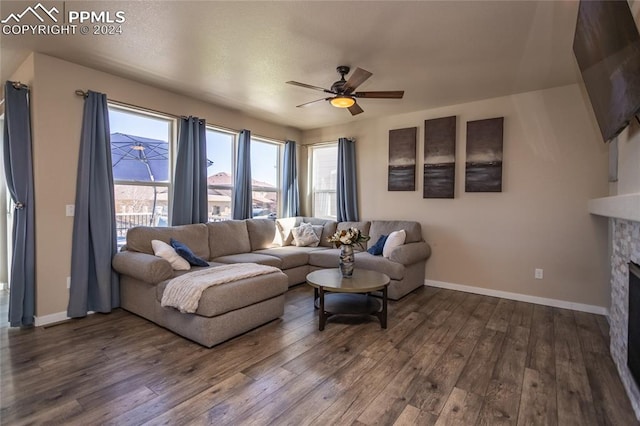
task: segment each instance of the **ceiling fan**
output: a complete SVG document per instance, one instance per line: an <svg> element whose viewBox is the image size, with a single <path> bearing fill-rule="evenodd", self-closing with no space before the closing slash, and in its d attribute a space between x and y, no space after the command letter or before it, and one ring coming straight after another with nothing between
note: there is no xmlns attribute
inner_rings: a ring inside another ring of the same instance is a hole
<svg viewBox="0 0 640 426"><path fill-rule="evenodd" d="M347 108L353 116L359 114L365 111L356 103L356 98L368 98L400 99L404 96L404 91L377 91L355 92L355 89L369 78L373 74L358 67L347 81L344 76L349 73L351 67L345 66L337 66L337 72L341 75L341 79L332 84L331 89L327 89L307 84L294 81L288 81L285 83L333 94L333 96L328 97L305 103L296 107L303 107L321 101L330 101L332 106L340 108Z"/></svg>

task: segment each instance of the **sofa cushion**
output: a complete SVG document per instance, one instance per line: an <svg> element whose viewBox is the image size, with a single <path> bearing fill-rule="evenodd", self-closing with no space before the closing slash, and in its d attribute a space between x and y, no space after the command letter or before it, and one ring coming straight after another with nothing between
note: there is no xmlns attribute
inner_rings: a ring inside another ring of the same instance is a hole
<svg viewBox="0 0 640 426"><path fill-rule="evenodd" d="M249 252L247 253L241 253L222 256L212 259L213 261L227 264L232 263L255 263L263 265L273 266L281 269L282 262L279 258L263 254L253 253Z"/></svg>
<svg viewBox="0 0 640 426"><path fill-rule="evenodd" d="M151 245L152 240L159 240L169 244L171 237L185 244L192 250L195 255L204 259L210 259L209 244L207 236L207 224L191 224L186 225L167 227L148 227L144 226L131 228L127 233L127 250L150 254L155 254Z"/></svg>
<svg viewBox="0 0 640 426"><path fill-rule="evenodd" d="M324 268L337 268L339 264L339 259L340 249L327 249L323 250L315 251L309 253L309 265Z"/></svg>
<svg viewBox="0 0 640 426"><path fill-rule="evenodd" d="M263 301L282 294L288 290L288 281L286 275L281 272L276 272L270 274L262 275L210 287L204 291L200 300L196 314L207 317L212 317L218 315ZM169 281L168 280L159 284L156 288L156 299L160 304L165 288Z"/></svg>
<svg viewBox="0 0 640 426"><path fill-rule="evenodd" d="M320 238L319 246L326 247L333 247L333 244L328 241L328 238L333 235L336 231L337 226L337 222L333 220L324 219L309 217L303 217L301 221L315 225L323 225L322 235L321 233Z"/></svg>
<svg viewBox="0 0 640 426"><path fill-rule="evenodd" d="M267 219L247 219L246 224L252 252L253 251L273 247L274 245L274 240L276 233L276 228L275 221Z"/></svg>
<svg viewBox="0 0 640 426"><path fill-rule="evenodd" d="M309 258L309 253L314 250L318 250L318 248L308 247L302 247L288 246L286 247L279 247L261 250L254 252L256 254L260 254L272 256L279 258L282 262L280 268L284 270L308 264Z"/></svg>
<svg viewBox="0 0 640 426"><path fill-rule="evenodd" d="M211 222L206 224L209 232L209 239L208 241L210 253L210 260L223 256L241 253L247 253L251 251L251 247L247 228L245 220L227 220L219 222Z"/></svg>
<svg viewBox="0 0 640 426"><path fill-rule="evenodd" d="M171 266L175 270L188 270L192 267L189 262L180 256L172 246L162 241L154 239L151 242L154 253L154 255L159 257L167 261Z"/></svg>
<svg viewBox="0 0 640 426"><path fill-rule="evenodd" d="M410 221L400 221L382 220L376 221L372 221L369 234L371 238L368 243L368 247L371 247L379 239L380 235L388 235L392 232L404 229L406 233L405 243L409 243L423 241L421 226L420 222Z"/></svg>

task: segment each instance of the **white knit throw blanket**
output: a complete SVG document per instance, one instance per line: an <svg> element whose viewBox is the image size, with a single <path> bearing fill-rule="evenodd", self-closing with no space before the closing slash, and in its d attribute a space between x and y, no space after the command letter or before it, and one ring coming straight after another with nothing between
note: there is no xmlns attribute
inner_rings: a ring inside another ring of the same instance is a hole
<svg viewBox="0 0 640 426"><path fill-rule="evenodd" d="M169 281L165 289L162 297L161 306L177 308L181 313L194 313L198 309L199 301L204 291L208 288L212 286L235 281L247 278L281 271L274 267L252 263L243 263L241 264L232 264L199 270L184 274Z"/></svg>

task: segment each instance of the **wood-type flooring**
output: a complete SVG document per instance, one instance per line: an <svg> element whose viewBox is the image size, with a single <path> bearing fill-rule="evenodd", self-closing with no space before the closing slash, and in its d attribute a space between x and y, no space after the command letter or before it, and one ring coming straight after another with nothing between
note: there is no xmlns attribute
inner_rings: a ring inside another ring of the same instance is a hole
<svg viewBox="0 0 640 426"><path fill-rule="evenodd" d="M305 284L287 291L284 317L208 350L123 310L32 329L10 329L4 321L0 327L1 424L154 425L522 425L638 425L609 353L607 320L601 316L502 299L428 287L418 289L400 301L389 303L389 329L382 330L376 318L333 317L323 332L318 331L318 319L312 303L313 290Z"/></svg>

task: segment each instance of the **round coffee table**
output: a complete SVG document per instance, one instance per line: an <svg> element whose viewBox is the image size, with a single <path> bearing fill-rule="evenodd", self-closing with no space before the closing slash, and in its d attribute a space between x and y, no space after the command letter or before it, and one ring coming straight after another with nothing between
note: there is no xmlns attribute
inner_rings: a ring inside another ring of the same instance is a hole
<svg viewBox="0 0 640 426"><path fill-rule="evenodd" d="M309 273L306 278L308 284L314 287L314 306L319 309L319 331L324 330L328 318L334 315L342 314L359 315L372 315L378 317L382 328L387 329L387 288L391 280L387 275L374 271L359 269L355 269L351 278L343 278L338 268L319 270ZM368 294L374 291L382 291L382 303ZM326 296L325 293L333 293Z"/></svg>

